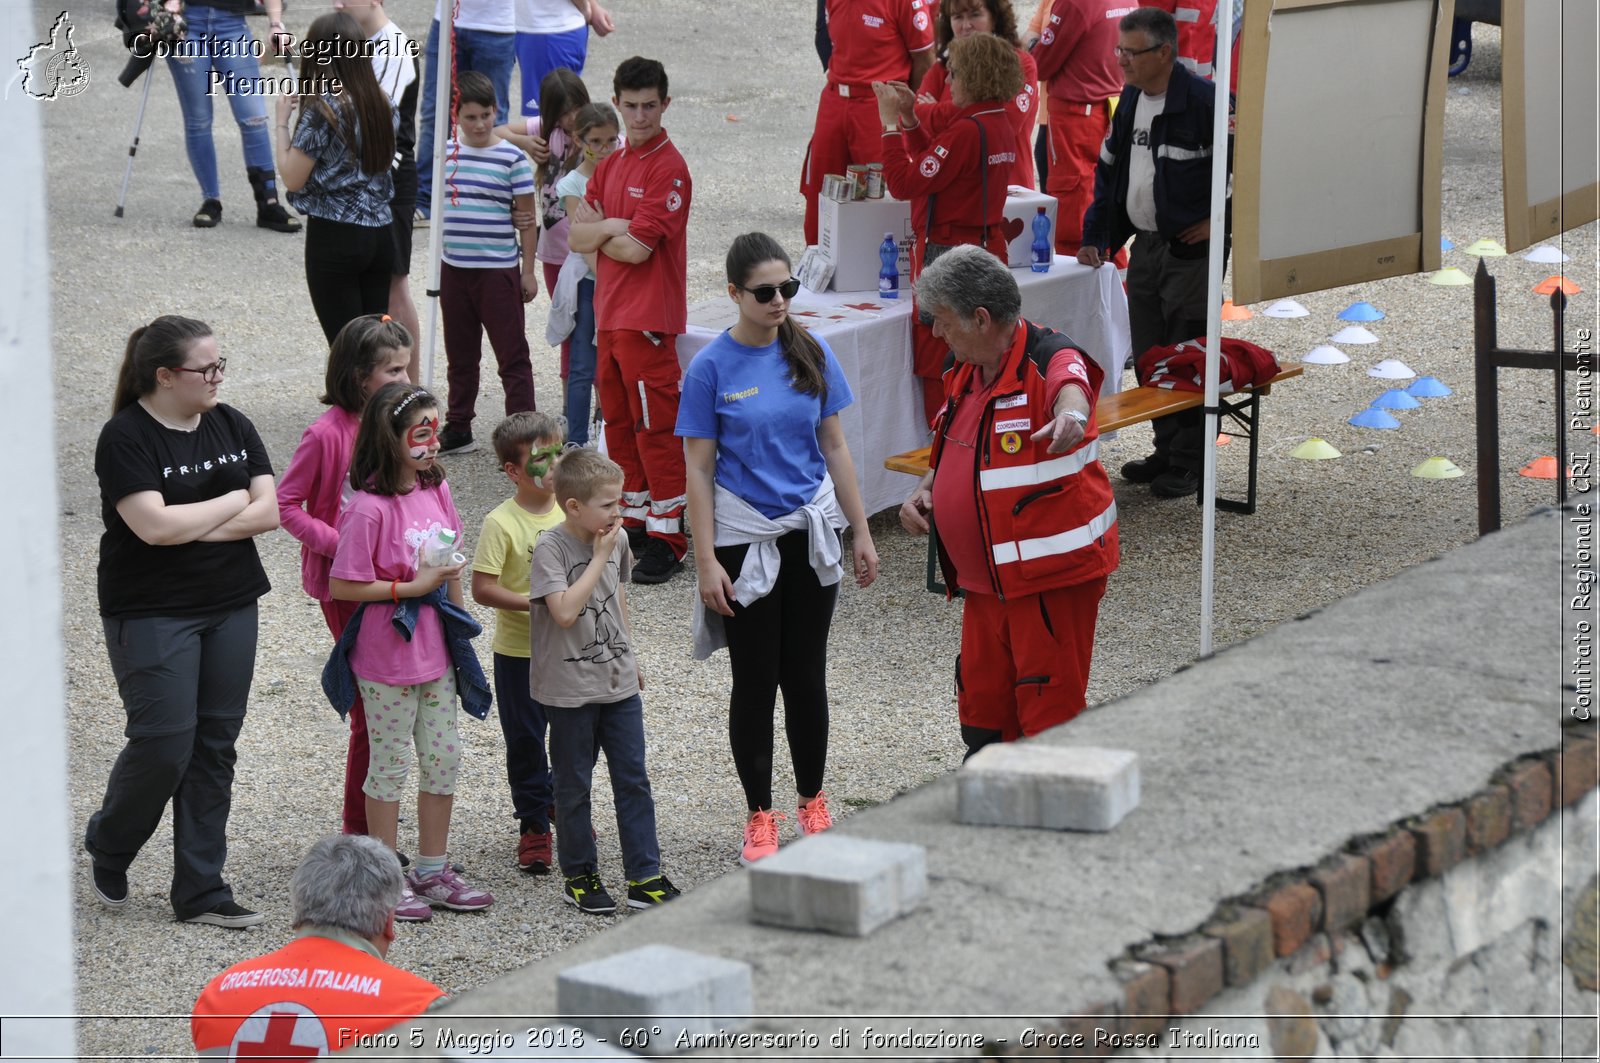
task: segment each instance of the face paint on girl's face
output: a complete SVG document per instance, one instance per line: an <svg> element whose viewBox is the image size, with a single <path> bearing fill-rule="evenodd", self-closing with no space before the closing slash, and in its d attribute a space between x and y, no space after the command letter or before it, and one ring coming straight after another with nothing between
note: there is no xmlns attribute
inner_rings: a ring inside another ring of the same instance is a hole
<svg viewBox="0 0 1600 1063"><path fill-rule="evenodd" d="M438 420L436 416L425 416L408 428L405 435L405 441L409 458L418 463L430 461L438 448Z"/></svg>
<svg viewBox="0 0 1600 1063"><path fill-rule="evenodd" d="M614 126L600 125L588 130L580 140L586 161L597 161L605 158L615 151L618 130Z"/></svg>

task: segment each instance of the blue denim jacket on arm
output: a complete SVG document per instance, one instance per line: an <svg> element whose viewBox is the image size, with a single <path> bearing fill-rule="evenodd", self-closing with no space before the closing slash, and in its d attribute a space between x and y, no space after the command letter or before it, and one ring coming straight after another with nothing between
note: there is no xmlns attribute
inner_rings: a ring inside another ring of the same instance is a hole
<svg viewBox="0 0 1600 1063"><path fill-rule="evenodd" d="M403 639L411 640L421 608L428 604L440 612L445 639L455 672L457 691L466 712L481 720L486 718L492 705L492 693L471 641L483 629L466 611L448 598L442 585L427 595L403 599L396 606L391 622ZM357 680L349 664L349 653L353 649L367 603L362 603L345 628L323 669L322 684L325 694L342 719L347 716L358 695Z"/></svg>

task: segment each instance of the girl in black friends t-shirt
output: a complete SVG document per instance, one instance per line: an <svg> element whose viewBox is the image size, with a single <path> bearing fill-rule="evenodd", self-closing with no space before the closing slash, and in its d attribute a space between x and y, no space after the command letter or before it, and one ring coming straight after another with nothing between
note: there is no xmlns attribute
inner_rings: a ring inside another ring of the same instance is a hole
<svg viewBox="0 0 1600 1063"><path fill-rule="evenodd" d="M131 334L117 382L113 416L101 430L95 457L104 524L96 582L110 661L124 702L127 743L113 766L102 804L85 831L97 897L109 908L122 908L129 900L127 870L158 824L170 799L174 818L174 870L170 899L179 920L230 927L252 926L263 917L237 904L222 876L235 753L254 667L258 600L270 588L252 538L279 525L272 469L260 437L246 416L217 400L225 365L208 325L192 319L166 315Z"/></svg>

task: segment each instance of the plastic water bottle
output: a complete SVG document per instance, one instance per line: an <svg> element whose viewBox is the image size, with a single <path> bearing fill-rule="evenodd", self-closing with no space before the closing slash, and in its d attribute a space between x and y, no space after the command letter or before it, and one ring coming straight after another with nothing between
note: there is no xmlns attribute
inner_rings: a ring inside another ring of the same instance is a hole
<svg viewBox="0 0 1600 1063"><path fill-rule="evenodd" d="M1049 272L1053 257L1053 246L1051 238L1051 225L1045 207L1038 207L1036 214L1031 223L1033 235L1031 247L1031 271L1038 273Z"/></svg>
<svg viewBox="0 0 1600 1063"><path fill-rule="evenodd" d="M881 265L879 276L879 296L883 299L897 299L899 294L899 275L897 267L899 252L893 233L886 233L879 250Z"/></svg>
<svg viewBox="0 0 1600 1063"><path fill-rule="evenodd" d="M465 562L465 556L455 550L458 536L456 530L441 528L430 534L423 547L423 564L430 567L455 567Z"/></svg>

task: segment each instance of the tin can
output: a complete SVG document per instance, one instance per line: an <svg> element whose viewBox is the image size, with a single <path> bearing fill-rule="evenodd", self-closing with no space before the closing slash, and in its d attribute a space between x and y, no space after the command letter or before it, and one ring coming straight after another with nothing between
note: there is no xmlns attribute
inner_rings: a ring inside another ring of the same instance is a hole
<svg viewBox="0 0 1600 1063"><path fill-rule="evenodd" d="M869 166L865 164L853 164L848 167L848 175L852 183L851 198L858 201L868 198L868 182Z"/></svg>
<svg viewBox="0 0 1600 1063"><path fill-rule="evenodd" d="M867 199L882 199L884 195L884 181L882 163L868 163L866 194Z"/></svg>

